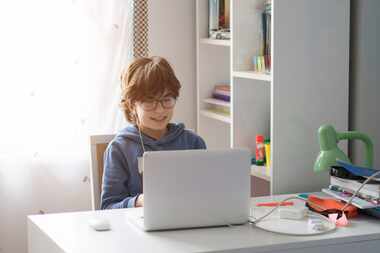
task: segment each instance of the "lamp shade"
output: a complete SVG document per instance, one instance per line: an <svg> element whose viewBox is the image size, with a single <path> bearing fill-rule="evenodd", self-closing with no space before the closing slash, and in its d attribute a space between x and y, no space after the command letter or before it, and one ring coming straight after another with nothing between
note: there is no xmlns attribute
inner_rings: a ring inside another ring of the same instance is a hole
<svg viewBox="0 0 380 253"><path fill-rule="evenodd" d="M327 170L332 166L336 166L338 165L336 161L337 159L340 160L351 163L349 159L344 153L343 151L338 148L335 148L330 150L320 151L320 152L315 162L314 167L314 171L316 172L320 172L326 170Z"/></svg>
<svg viewBox="0 0 380 253"><path fill-rule="evenodd" d="M345 153L340 149L337 144L339 140L338 135L333 126L329 125L324 125L319 128L318 132L320 148L320 152L315 162L314 167L314 172L320 172L328 169L332 166L337 165L336 159L351 163L349 159Z"/></svg>

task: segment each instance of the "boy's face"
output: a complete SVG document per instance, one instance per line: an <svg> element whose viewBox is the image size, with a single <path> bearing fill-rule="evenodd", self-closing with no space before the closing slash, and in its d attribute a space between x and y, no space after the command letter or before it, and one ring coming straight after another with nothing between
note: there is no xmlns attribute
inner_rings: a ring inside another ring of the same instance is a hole
<svg viewBox="0 0 380 253"><path fill-rule="evenodd" d="M143 128L154 130L165 130L168 124L172 118L176 101L174 97L169 95L168 93L164 93L164 95L159 97L148 98L144 101L138 102L136 104L136 111L138 119L138 125Z"/></svg>

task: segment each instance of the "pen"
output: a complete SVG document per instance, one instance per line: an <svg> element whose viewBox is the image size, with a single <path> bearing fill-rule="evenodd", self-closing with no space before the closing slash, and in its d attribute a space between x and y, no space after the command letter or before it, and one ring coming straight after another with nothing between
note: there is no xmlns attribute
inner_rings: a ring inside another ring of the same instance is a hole
<svg viewBox="0 0 380 253"><path fill-rule="evenodd" d="M267 202L257 203L256 206L261 207L274 207L278 205L281 206L293 206L294 203L291 201L287 201L285 202Z"/></svg>

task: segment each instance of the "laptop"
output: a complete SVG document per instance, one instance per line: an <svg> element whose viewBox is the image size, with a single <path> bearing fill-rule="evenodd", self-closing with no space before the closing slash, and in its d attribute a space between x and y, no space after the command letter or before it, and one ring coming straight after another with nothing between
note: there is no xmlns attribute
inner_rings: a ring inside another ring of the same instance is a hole
<svg viewBox="0 0 380 253"><path fill-rule="evenodd" d="M250 202L250 154L248 150L230 149L226 150L197 150L163 151L145 152L143 158L143 179L144 207L127 212L128 219L146 231L174 229L217 226L237 224L243 224L248 221Z"/></svg>

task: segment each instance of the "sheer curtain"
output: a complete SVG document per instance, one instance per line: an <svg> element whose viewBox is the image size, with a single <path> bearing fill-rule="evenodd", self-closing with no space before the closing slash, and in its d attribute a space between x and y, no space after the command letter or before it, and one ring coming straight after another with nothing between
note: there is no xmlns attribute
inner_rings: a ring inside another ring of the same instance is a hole
<svg viewBox="0 0 380 253"><path fill-rule="evenodd" d="M27 252L26 215L44 213L85 210L90 208L89 164L89 133L113 133L126 124L118 107L120 92L120 71L132 59L133 9L133 0L60 0L56 1L42 0L15 0L0 2L0 30L1 34L0 51L0 233L0 253Z"/></svg>

